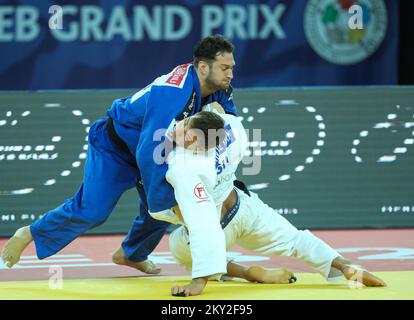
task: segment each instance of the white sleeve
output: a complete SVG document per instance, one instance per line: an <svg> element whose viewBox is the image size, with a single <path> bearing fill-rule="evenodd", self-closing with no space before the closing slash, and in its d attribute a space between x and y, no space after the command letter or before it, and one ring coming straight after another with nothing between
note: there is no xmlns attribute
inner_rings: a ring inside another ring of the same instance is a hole
<svg viewBox="0 0 414 320"><path fill-rule="evenodd" d="M173 186L176 199L189 232L190 249L192 258L192 278L204 277L227 273L226 251L225 236L220 224L220 217L212 197L207 192L199 175L187 166L182 165L169 166L166 176L168 182Z"/></svg>
<svg viewBox="0 0 414 320"><path fill-rule="evenodd" d="M231 163L239 164L243 158L248 147L248 138L244 127L240 119L234 115L228 114L221 114L222 118L225 120L226 124L230 125L231 129L230 135L235 139L236 143L233 143L228 146L227 155L231 160Z"/></svg>

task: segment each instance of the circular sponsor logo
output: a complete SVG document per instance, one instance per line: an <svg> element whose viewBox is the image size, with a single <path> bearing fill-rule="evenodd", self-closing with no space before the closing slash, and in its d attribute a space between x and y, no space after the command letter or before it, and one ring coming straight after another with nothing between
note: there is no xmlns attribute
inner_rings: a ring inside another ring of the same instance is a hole
<svg viewBox="0 0 414 320"><path fill-rule="evenodd" d="M309 0L304 15L304 28L307 39L310 45L317 54L329 62L340 65L349 65L358 63L364 60L376 51L382 42L386 34L387 28L387 11L383 0ZM358 18L362 24L362 28L353 24ZM358 6L358 11L348 11L354 5Z"/></svg>
<svg viewBox="0 0 414 320"><path fill-rule="evenodd" d="M204 200L208 199L207 195L203 186L200 183L196 185L194 189L194 193L197 198L201 200Z"/></svg>

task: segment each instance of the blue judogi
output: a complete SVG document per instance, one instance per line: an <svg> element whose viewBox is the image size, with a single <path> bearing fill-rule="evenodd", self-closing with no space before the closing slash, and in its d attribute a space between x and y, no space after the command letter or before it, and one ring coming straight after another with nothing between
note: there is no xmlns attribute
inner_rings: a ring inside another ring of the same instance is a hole
<svg viewBox="0 0 414 320"><path fill-rule="evenodd" d="M109 216L122 194L129 189L136 187L140 196L140 212L122 245L128 258L133 261L144 261L155 248L164 234L169 224L152 218L147 211L157 212L168 209L176 205L172 186L164 179L168 164L154 161L154 157L164 156L162 152L158 155L156 152L164 138L154 140L154 133L165 131L173 119L180 120L201 111L202 104L218 101L228 113L237 114L232 98L231 90L216 92L202 101L198 77L192 64L186 64L177 67L171 72L158 78L152 83L131 97L114 100L112 107L107 112L107 116L113 119L113 126L117 135L127 147L123 149L111 138L106 118L99 120L92 125L89 131L88 152L84 172L84 180L75 195L56 208L48 212L40 219L30 226L39 260L55 254L84 232L103 223Z"/></svg>

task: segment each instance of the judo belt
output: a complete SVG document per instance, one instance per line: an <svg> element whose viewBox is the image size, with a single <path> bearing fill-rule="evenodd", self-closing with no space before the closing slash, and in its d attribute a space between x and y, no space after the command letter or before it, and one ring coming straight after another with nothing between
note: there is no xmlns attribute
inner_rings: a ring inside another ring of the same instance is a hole
<svg viewBox="0 0 414 320"><path fill-rule="evenodd" d="M220 222L222 228L224 231L224 229L231 221L234 217L238 211L240 207L240 198L237 192L235 192L236 194L236 199L235 203L226 213L223 218ZM185 230L188 236L189 232L187 226L184 225ZM191 242L187 242L187 245L191 244L189 243Z"/></svg>
<svg viewBox="0 0 414 320"><path fill-rule="evenodd" d="M236 200L234 205L227 212L224 216L220 223L223 230L228 224L229 224L234 217L238 211L240 207L240 198L237 192L236 193ZM233 183L236 188L241 190L250 197L250 193L245 184L239 180L235 180ZM184 227L187 234L188 235L189 234L188 229L184 224ZM187 241L187 245L191 244Z"/></svg>
<svg viewBox="0 0 414 320"><path fill-rule="evenodd" d="M240 198L237 192L235 192L236 194L236 199L235 203L227 212L224 216L220 223L223 230L228 224L229 224L234 217L238 211L240 207Z"/></svg>
<svg viewBox="0 0 414 320"><path fill-rule="evenodd" d="M234 217L238 211L240 207L240 198L237 192L236 193L236 200L234 205L227 212L224 216L220 223L221 223L222 230L223 229L227 226ZM247 187L242 181L236 180L233 183L236 188L243 191L246 194L250 197L250 193Z"/></svg>
<svg viewBox="0 0 414 320"><path fill-rule="evenodd" d="M236 188L241 190L250 197L250 193L247 187L242 181L238 180L234 180L233 184Z"/></svg>
<svg viewBox="0 0 414 320"><path fill-rule="evenodd" d="M115 144L118 147L123 151L127 153L132 154L125 142L122 140L116 132L115 127L114 129L113 119L109 117L107 121L106 120L106 125L110 138Z"/></svg>

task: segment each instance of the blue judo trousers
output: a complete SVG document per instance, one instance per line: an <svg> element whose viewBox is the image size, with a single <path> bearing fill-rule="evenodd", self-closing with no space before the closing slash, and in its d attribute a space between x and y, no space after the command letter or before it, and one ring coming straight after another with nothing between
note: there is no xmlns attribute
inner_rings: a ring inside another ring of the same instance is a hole
<svg viewBox="0 0 414 320"><path fill-rule="evenodd" d="M109 217L119 199L125 191L135 187L140 179L139 171L134 156L120 150L109 137L106 126L106 118L96 122L89 130L89 147L84 172L84 178L82 183L74 196L68 199L60 206L50 211L40 219L32 224L30 228L36 247L37 256L41 259L54 254L59 251L76 238L88 230L101 224ZM136 219L130 232L134 247L131 251L127 246L126 254L136 261L146 260L148 254L150 254L159 242L167 229L168 224L154 219L148 214L146 206L140 198L140 214Z"/></svg>
<svg viewBox="0 0 414 320"><path fill-rule="evenodd" d="M132 96L115 100L107 113L107 117L99 120L91 126L88 136L88 152L84 170L84 179L75 195L56 208L48 212L40 219L29 226L36 248L38 258L43 259L58 252L83 233L105 222L124 192L135 187L139 194L139 205L140 213L135 219L132 226L121 245L130 261L144 261L159 243L170 224L153 219L148 213L166 210L176 205L173 189L165 179L168 164L154 161L154 155L162 140L155 138L154 133L167 128L173 120L180 120L201 111L202 104L218 101L228 113L237 114L232 98L232 89L216 92L202 101L198 78L192 64L185 64L177 67L168 74L159 77L152 83ZM108 118L112 119L113 128L117 138L121 140L123 145L114 139L108 127Z"/></svg>

